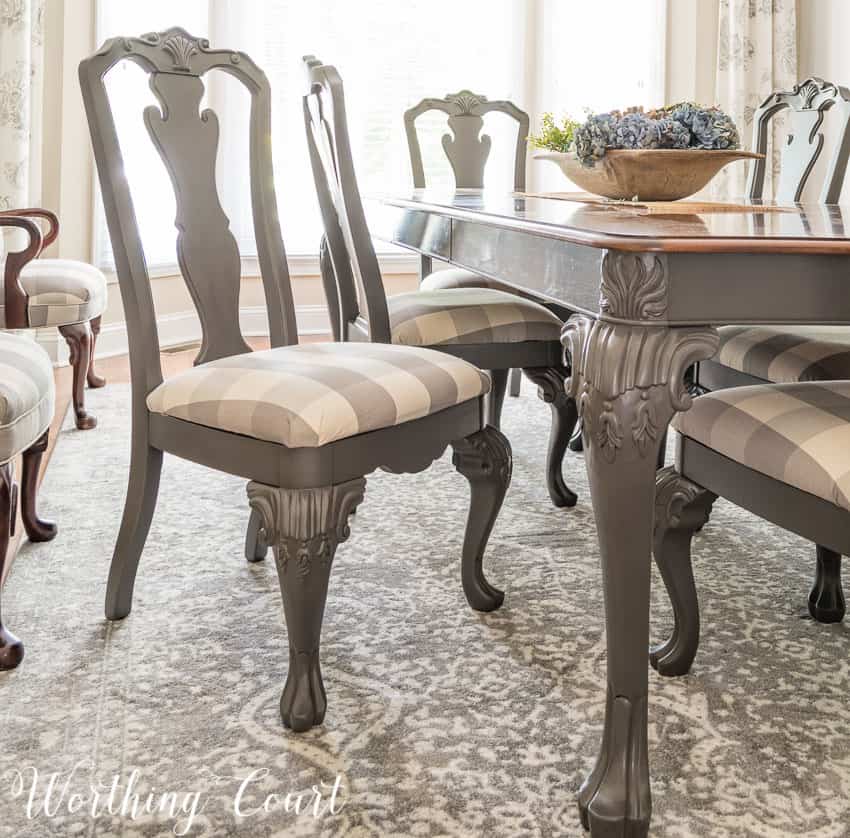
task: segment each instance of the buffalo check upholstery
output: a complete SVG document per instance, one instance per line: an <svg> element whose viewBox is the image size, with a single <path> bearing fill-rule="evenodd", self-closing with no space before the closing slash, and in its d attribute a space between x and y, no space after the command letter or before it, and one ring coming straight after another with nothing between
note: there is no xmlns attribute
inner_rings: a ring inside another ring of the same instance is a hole
<svg viewBox="0 0 850 838"><path fill-rule="evenodd" d="M730 326L719 329L720 345L716 360L724 366L766 381L780 383L850 379L850 328L843 326Z"/></svg>
<svg viewBox="0 0 850 838"><path fill-rule="evenodd" d="M54 382L52 364L46 352L34 341L24 336L0 332L0 464L4 464L28 448L43 435L50 425L54 410Z"/></svg>
<svg viewBox="0 0 850 838"><path fill-rule="evenodd" d="M501 291L483 288L457 289L418 291L391 296L387 301L393 343L411 346L433 346L451 344L479 344L558 340L564 323L542 305Z"/></svg>
<svg viewBox="0 0 850 838"><path fill-rule="evenodd" d="M234 356L206 363L168 379L149 394L146 402L151 412L291 447L319 447L335 441L417 419L484 395L490 388L490 378L469 363L434 350L381 344L328 343L292 346Z"/></svg>
<svg viewBox="0 0 850 838"><path fill-rule="evenodd" d="M755 385L715 391L695 399L692 408L674 418L673 427L680 433L743 465L784 483L812 494L850 511L850 381Z"/></svg>
<svg viewBox="0 0 850 838"><path fill-rule="evenodd" d="M420 289L430 291L437 290L465 288L486 288L516 295L536 302L537 298L521 289L496 279L489 278L468 270L457 268L442 269L431 273L423 279L420 285Z"/></svg>
<svg viewBox="0 0 850 838"><path fill-rule="evenodd" d="M20 283L29 298L28 303L29 324L33 327L61 326L87 321L101 315L106 307L107 297L107 285L105 275L92 265L72 260L38 258L25 265L20 274ZM5 324L5 311L2 302L2 288L0 288L0 328Z"/></svg>

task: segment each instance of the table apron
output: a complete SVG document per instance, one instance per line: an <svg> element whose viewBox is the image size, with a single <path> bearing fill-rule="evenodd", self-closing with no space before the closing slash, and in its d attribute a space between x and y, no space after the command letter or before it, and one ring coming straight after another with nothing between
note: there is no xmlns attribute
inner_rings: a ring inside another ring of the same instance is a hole
<svg viewBox="0 0 850 838"><path fill-rule="evenodd" d="M850 256L811 254L738 253L654 253L644 257L656 260L667 286L666 314L652 320L667 325L753 323L822 324L850 324ZM616 320L600 306L604 256L610 251L493 224L453 218L428 211L407 210L386 205L374 206L370 217L375 235L388 241L515 286L572 309Z"/></svg>

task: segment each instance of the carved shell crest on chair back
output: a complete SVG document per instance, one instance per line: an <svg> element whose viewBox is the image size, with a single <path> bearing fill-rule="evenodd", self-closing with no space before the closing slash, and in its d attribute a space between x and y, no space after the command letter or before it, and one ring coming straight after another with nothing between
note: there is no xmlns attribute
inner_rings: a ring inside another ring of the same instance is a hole
<svg viewBox="0 0 850 838"><path fill-rule="evenodd" d="M772 93L759 107L753 116L754 130L753 151L768 153L768 131L771 120L781 112L786 112L787 134L781 150L780 173L775 196L777 201L790 202L799 200L818 159L827 143L822 129L826 118L835 125L830 137L832 148L819 198L821 203L837 203L841 191L850 150L850 91L843 87L816 77L811 77L794 86L790 91ZM748 193L752 199L763 198L765 173L769 160L754 161L750 173Z"/></svg>
<svg viewBox="0 0 850 838"><path fill-rule="evenodd" d="M391 342L386 296L378 263L367 224L355 173L347 124L342 80L334 66L324 64L313 56L304 56L304 63L310 90L304 98L304 115L308 146L317 194L324 224L326 242L336 283L339 303L342 339L356 337L350 326L355 323L361 335L375 342Z"/></svg>
<svg viewBox="0 0 850 838"><path fill-rule="evenodd" d="M251 94L249 135L250 181L255 236L267 305L273 346L297 342L292 295L278 219L271 158L270 121L270 87L264 74L246 54L229 50L212 50L207 41L178 28L134 38L119 37L108 40L98 52L81 62L79 72L126 316L134 378L144 368L144 385L148 390L161 381L155 318L148 274L119 142L105 84L106 73L123 60L131 60L145 70L160 107L148 106L143 113L145 126L170 176L176 199L177 261L199 315L204 335L196 363L249 351L239 326L240 252L219 198L215 174L219 140L219 118L211 108L199 108L205 89L205 75L212 70L222 70L240 81Z"/></svg>
<svg viewBox="0 0 850 838"><path fill-rule="evenodd" d="M451 134L443 134L442 146L451 166L457 188L483 188L485 168L491 151L492 141L489 135L480 133L484 126L484 116L488 113L502 113L512 118L517 124L517 140L514 171L514 188L518 191L525 190L526 146L529 129L529 116L508 100L490 101L484 96L465 89L441 98L426 98L405 112L404 121L415 188L425 188L426 182L421 148L416 122L419 117L431 111L445 112Z"/></svg>

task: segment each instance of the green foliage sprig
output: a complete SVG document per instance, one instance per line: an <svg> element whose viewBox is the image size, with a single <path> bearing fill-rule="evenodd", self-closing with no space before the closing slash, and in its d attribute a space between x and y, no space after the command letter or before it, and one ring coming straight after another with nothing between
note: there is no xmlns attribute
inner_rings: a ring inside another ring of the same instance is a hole
<svg viewBox="0 0 850 838"><path fill-rule="evenodd" d="M576 131L579 127L580 123L565 116L560 122L556 122L554 115L546 112L542 117L541 129L539 133L530 135L527 142L534 148L550 150L561 152L569 152L572 148Z"/></svg>

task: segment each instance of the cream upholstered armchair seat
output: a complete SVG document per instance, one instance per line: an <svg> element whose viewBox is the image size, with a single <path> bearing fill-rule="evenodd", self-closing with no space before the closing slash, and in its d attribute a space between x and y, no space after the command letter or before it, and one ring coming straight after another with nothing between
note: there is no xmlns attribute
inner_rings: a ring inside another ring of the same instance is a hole
<svg viewBox="0 0 850 838"><path fill-rule="evenodd" d="M16 228L26 234L29 240L22 250L7 249L2 234L0 241L0 327L10 330L49 327L57 327L68 344L73 372L72 397L77 427L82 430L93 428L97 420L85 409L85 386L100 387L106 383L94 370L93 361L96 341L107 300L107 284L105 275L92 265L76 260L40 258L41 252L58 238L60 222L54 213L39 207L0 212L0 229ZM44 236L32 218L47 222L48 227Z"/></svg>
<svg viewBox="0 0 850 838"><path fill-rule="evenodd" d="M56 536L55 524L37 518L36 506L37 481L40 461L47 444L47 434L54 412L54 381L51 361L42 348L26 337L0 332L0 580L2 578L11 536L14 532L17 513L17 488L14 475L14 461L21 454L23 459L23 476L20 497L22 522L31 541L46 541ZM0 670L12 669L22 661L24 650L21 641L4 627L0 612Z"/></svg>
<svg viewBox="0 0 850 838"><path fill-rule="evenodd" d="M558 340L563 323L559 318L540 304L501 291L485 288L460 288L443 290L409 292L388 297L387 304L393 343L415 346L458 344L516 343L527 341Z"/></svg>
<svg viewBox="0 0 850 838"><path fill-rule="evenodd" d="M438 351L381 344L362 344L353 349L350 345L335 343L299 345L243 354L205 363L165 381L146 398L150 412L294 448L315 448L342 439L412 421L485 395L490 389L489 378L471 364Z"/></svg>
<svg viewBox="0 0 850 838"><path fill-rule="evenodd" d="M27 264L20 272L20 283L28 297L27 303L30 327L64 326L70 324L90 321L101 316L106 308L106 277L100 270L86 263L63 259L37 259Z"/></svg>

